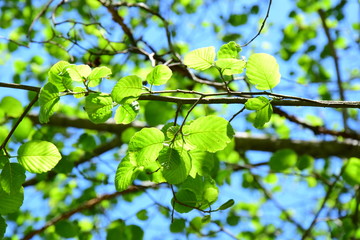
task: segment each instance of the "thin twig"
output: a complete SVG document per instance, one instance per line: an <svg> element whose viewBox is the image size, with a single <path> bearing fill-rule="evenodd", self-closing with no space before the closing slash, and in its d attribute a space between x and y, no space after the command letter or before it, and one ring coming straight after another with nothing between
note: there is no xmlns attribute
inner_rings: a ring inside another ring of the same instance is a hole
<svg viewBox="0 0 360 240"><path fill-rule="evenodd" d="M248 45L258 37L263 29L265 25L266 21L269 16L270 8L271 8L272 0L269 0L269 3L266 15L258 32L252 39L240 47L244 47Z"/></svg>

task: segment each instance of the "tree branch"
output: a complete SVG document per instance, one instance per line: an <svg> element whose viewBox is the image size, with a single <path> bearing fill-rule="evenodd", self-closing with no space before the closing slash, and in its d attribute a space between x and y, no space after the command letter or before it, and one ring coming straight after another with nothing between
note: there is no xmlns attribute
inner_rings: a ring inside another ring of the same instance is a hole
<svg viewBox="0 0 360 240"><path fill-rule="evenodd" d="M238 133L235 135L236 149L239 151L253 150L258 151L274 152L280 149L287 148L291 148L299 154L305 154L305 153L317 158L322 158L331 156L346 157L351 157L358 156L360 149L359 142L354 140L341 142L337 141L307 141L287 139L280 139L268 137L256 137L243 133ZM136 125L136 124L123 125L112 123L95 124L86 119L72 118L60 115L54 115L50 120L48 124L49 125L61 127L73 127L77 128L111 132L117 134L121 134L121 132L130 127L141 128L145 126ZM35 124L39 124L38 115L30 115L28 116Z"/></svg>
<svg viewBox="0 0 360 240"><path fill-rule="evenodd" d="M28 240L35 236L35 235L39 234L43 232L49 227L56 224L58 222L62 220L68 219L73 215L82 211L92 208L103 201L106 200L114 198L118 196L136 192L142 191L149 188L156 188L159 186L156 184L148 186L137 186L133 185L128 188L128 189L121 192L116 192L109 194L105 194L99 197L98 197L91 199L74 209L64 213L50 220L42 227L36 230L34 230L25 235L22 239L23 240Z"/></svg>

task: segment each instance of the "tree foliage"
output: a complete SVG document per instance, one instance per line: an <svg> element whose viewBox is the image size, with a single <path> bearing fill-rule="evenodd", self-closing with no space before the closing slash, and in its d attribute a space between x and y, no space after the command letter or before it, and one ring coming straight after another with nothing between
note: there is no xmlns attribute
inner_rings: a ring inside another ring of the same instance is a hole
<svg viewBox="0 0 360 240"><path fill-rule="evenodd" d="M5 0L0 3L0 51L4 57L0 61L2 70L0 115L0 239L30 239L38 235L41 239L151 239L166 236L170 238L289 239L360 239L360 151L358 126L360 102L358 96L360 73L356 63L359 40L359 21L353 17L359 4L354 1L270 1L266 3L233 1L114 1L92 0L66 1L19 1Z"/></svg>

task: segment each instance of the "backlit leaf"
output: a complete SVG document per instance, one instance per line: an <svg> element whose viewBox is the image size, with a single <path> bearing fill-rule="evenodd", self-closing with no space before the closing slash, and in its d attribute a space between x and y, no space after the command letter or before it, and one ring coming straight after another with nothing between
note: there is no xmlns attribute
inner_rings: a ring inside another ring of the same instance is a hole
<svg viewBox="0 0 360 240"><path fill-rule="evenodd" d="M200 48L192 51L187 54L184 59L184 64L188 66L190 68L192 68L196 70L205 70L209 68L213 65L215 57L215 48L211 46L211 47Z"/></svg>
<svg viewBox="0 0 360 240"><path fill-rule="evenodd" d="M246 66L246 75L249 82L254 85L257 89L262 90L268 90L274 88L280 81L281 76L279 70L279 66L274 57L268 54L262 53L257 53L250 56Z"/></svg>
<svg viewBox="0 0 360 240"><path fill-rule="evenodd" d="M59 91L55 85L51 83L47 83L41 88L39 96L39 100L40 110L39 119L40 123L46 123L48 122L50 117L57 109L60 98Z"/></svg>
<svg viewBox="0 0 360 240"><path fill-rule="evenodd" d="M170 68L168 66L164 65L156 65L152 70L147 76L146 80L152 85L156 85L156 86L165 84L171 77L172 76L172 72Z"/></svg>
<svg viewBox="0 0 360 240"><path fill-rule="evenodd" d="M222 45L217 53L217 58L220 59L225 59L230 58L237 59L239 54L238 54L241 50L241 49L240 45L233 41L230 41L229 43Z"/></svg>
<svg viewBox="0 0 360 240"><path fill-rule="evenodd" d="M59 91L62 92L68 89L72 89L72 80L66 70L70 65L71 64L65 61L59 61L51 67L48 73L48 81L56 86Z"/></svg>
<svg viewBox="0 0 360 240"><path fill-rule="evenodd" d="M134 134L129 143L128 151L135 154L137 163L139 166L143 166L156 160L159 154L163 147L163 143L165 139L164 135L159 129L153 128L144 128L138 132Z"/></svg>
<svg viewBox="0 0 360 240"><path fill-rule="evenodd" d="M91 68L87 65L71 65L66 68L66 70L73 81L83 82L87 79L91 72Z"/></svg>
<svg viewBox="0 0 360 240"><path fill-rule="evenodd" d="M271 170L276 172L280 172L292 167L296 164L297 160L297 155L295 151L291 149L282 149L275 152L270 159L269 164Z"/></svg>
<svg viewBox="0 0 360 240"><path fill-rule="evenodd" d="M140 95L143 91L144 92L142 84L142 79L135 75L130 75L132 76L127 76L120 79L116 84L113 89L111 93L111 95L114 101L120 104L121 104L130 100L131 102L136 100Z"/></svg>
<svg viewBox="0 0 360 240"><path fill-rule="evenodd" d="M17 158L20 164L28 171L34 173L40 173L49 171L54 168L61 159L61 155L57 148L54 144L50 142L37 140L33 140L26 143L20 146L18 150L18 154Z"/></svg>
<svg viewBox="0 0 360 240"><path fill-rule="evenodd" d="M128 124L135 120L136 117L139 111L139 105L136 101L130 104L125 104L118 107L115 113L115 115L114 119L116 123L121 124Z"/></svg>
<svg viewBox="0 0 360 240"><path fill-rule="evenodd" d="M118 166L115 177L115 186L117 191L122 191L127 189L132 183L138 174L139 173L137 167L133 164L131 162L128 155L126 155L122 160Z"/></svg>
<svg viewBox="0 0 360 240"><path fill-rule="evenodd" d="M236 59L228 58L227 59L223 58L216 61L215 63L217 67L221 68L222 74L225 75L229 75L238 74L242 73L246 64L246 62L245 61Z"/></svg>
<svg viewBox="0 0 360 240"><path fill-rule="evenodd" d="M353 157L349 159L349 160L344 166L345 168L342 175L343 178L348 184L353 185L360 184L360 159L358 158Z"/></svg>
<svg viewBox="0 0 360 240"><path fill-rule="evenodd" d="M88 115L90 120L95 123L103 123L107 120L112 116L112 112L113 104L111 96L106 94L98 93L91 93L86 97L85 102L85 109Z"/></svg>
<svg viewBox="0 0 360 240"><path fill-rule="evenodd" d="M246 103L245 104L245 108L249 110L254 110L256 111L256 115L254 123L255 128L261 128L266 123L270 121L273 110L272 111L272 106L270 103L269 99L265 98L267 97L260 96L260 97L248 99Z"/></svg>
<svg viewBox="0 0 360 240"><path fill-rule="evenodd" d="M4 96L6 97L3 97L0 103L0 107L8 117L12 117L15 118L20 117L23 112L23 108L21 102L17 99L13 97L9 96Z"/></svg>
<svg viewBox="0 0 360 240"><path fill-rule="evenodd" d="M162 172L163 176L167 181L168 183L173 184L178 184L184 181L187 177L189 173L191 166L191 161L189 156L188 156L186 151L179 152L179 151L173 148L164 148L160 153L158 159L159 162L162 167Z"/></svg>
<svg viewBox="0 0 360 240"><path fill-rule="evenodd" d="M112 74L112 72L108 67L102 66L101 67L97 67L92 70L90 74L87 78L89 88L90 87L94 87L100 84L102 78L105 78Z"/></svg>
<svg viewBox="0 0 360 240"><path fill-rule="evenodd" d="M184 137L186 142L194 146L199 150L207 151L212 152L216 152L225 148L230 141L234 133L232 128L229 122L223 118L216 116L204 116L206 117L201 117L193 121L190 125L183 128Z"/></svg>
<svg viewBox="0 0 360 240"><path fill-rule="evenodd" d="M17 192L13 192L10 194L6 193L3 189L0 188L0 214L7 214L15 212L19 210L23 202L24 198L24 190L22 186Z"/></svg>

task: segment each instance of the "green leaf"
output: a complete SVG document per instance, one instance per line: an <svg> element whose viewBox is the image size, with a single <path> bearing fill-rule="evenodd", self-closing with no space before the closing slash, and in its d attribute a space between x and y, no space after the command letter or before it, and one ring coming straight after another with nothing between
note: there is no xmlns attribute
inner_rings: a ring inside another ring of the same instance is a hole
<svg viewBox="0 0 360 240"><path fill-rule="evenodd" d="M25 171L23 167L20 164L16 163L7 163L4 167L0 175L0 186L3 190L5 192L8 194L11 194L19 191L25 181L26 176L25 175Z"/></svg>
<svg viewBox="0 0 360 240"><path fill-rule="evenodd" d="M111 96L106 94L100 93L90 93L85 99L85 109L88 115L90 120L94 123L98 124L99 123L103 123L107 120L112 116L112 112L113 104Z"/></svg>
<svg viewBox="0 0 360 240"><path fill-rule="evenodd" d="M114 101L120 104L121 104L128 101L135 101L141 94L143 92L142 79L135 75L130 75L132 76L127 76L120 79L116 84L113 89L111 93L111 95Z"/></svg>
<svg viewBox="0 0 360 240"><path fill-rule="evenodd" d="M173 106L174 106L172 103L156 101L150 101L146 103L145 108L144 116L146 121L149 125L150 126L156 126L162 124L163 124L169 120L174 117L174 110Z"/></svg>
<svg viewBox="0 0 360 240"><path fill-rule="evenodd" d="M66 70L73 81L84 82L86 81L91 72L91 68L87 65L71 65L66 68Z"/></svg>
<svg viewBox="0 0 360 240"><path fill-rule="evenodd" d="M252 54L249 59L246 66L246 75L249 82L254 85L257 89L262 90L268 90L274 88L280 81L279 65L277 64L276 59L272 56L268 54L262 53Z"/></svg>
<svg viewBox="0 0 360 240"><path fill-rule="evenodd" d="M173 233L179 233L184 231L186 224L186 223L185 219L175 219L171 222L170 227L170 231Z"/></svg>
<svg viewBox="0 0 360 240"><path fill-rule="evenodd" d="M225 148L230 141L234 134L234 132L229 122L223 118L216 116L204 116L206 117L201 117L193 121L190 125L186 126L183 130L185 141L190 144L194 146L199 150L211 152L216 152Z"/></svg>
<svg viewBox="0 0 360 240"><path fill-rule="evenodd" d="M133 103L129 104L125 104L118 107L115 113L115 117L114 118L116 123L119 124L128 124L135 120L136 117L139 111L139 106L138 102L134 101Z"/></svg>
<svg viewBox="0 0 360 240"><path fill-rule="evenodd" d="M167 147L161 151L158 157L158 162L161 164L162 168L162 172L163 176L169 184L178 184L184 181L187 177L189 173L191 166L191 161L186 151L179 152L177 149Z"/></svg>
<svg viewBox="0 0 360 240"><path fill-rule="evenodd" d="M144 166L149 163L156 161L160 151L162 150L165 137L163 133L159 129L153 128L144 128L138 132L134 134L129 143L128 151L133 153L136 157L136 161L139 166Z"/></svg>
<svg viewBox="0 0 360 240"><path fill-rule="evenodd" d="M145 209L143 209L141 210L136 213L136 217L140 220L142 221L146 221L149 217L148 216L147 210Z"/></svg>
<svg viewBox="0 0 360 240"><path fill-rule="evenodd" d="M195 179L196 175L205 176L210 175L212 168L213 170L214 165L215 157L213 153L211 153L204 151L200 151L196 149L189 152L189 153L191 157L192 166L189 175L193 177Z"/></svg>
<svg viewBox="0 0 360 240"><path fill-rule="evenodd" d="M75 223L68 220L61 220L55 224L55 230L58 235L64 238L71 238L76 237L79 233L79 228Z"/></svg>
<svg viewBox="0 0 360 240"><path fill-rule="evenodd" d="M100 84L102 78L105 78L112 74L112 71L107 67L103 66L101 67L97 67L92 70L90 74L87 78L88 83L88 87L94 87Z"/></svg>
<svg viewBox="0 0 360 240"><path fill-rule="evenodd" d="M59 61L51 67L48 73L48 81L56 86L59 91L62 92L72 88L72 80L69 75L67 71L66 72L67 67L71 66L69 62L63 61Z"/></svg>
<svg viewBox="0 0 360 240"><path fill-rule="evenodd" d="M235 202L233 199L231 199L229 200L223 204L217 209L219 210L225 210L233 206Z"/></svg>
<svg viewBox="0 0 360 240"><path fill-rule="evenodd" d="M297 155L295 151L291 149L282 149L275 152L270 159L269 164L271 170L275 172L280 172L292 167L296 164L297 160Z"/></svg>
<svg viewBox="0 0 360 240"><path fill-rule="evenodd" d="M7 214L15 212L19 210L23 202L24 198L24 190L22 186L17 192L14 192L10 194L6 193L3 189L0 188L0 214Z"/></svg>
<svg viewBox="0 0 360 240"><path fill-rule="evenodd" d="M0 107L8 117L11 117L16 118L20 117L23 112L23 107L20 101L13 97L9 96L4 96L6 97L3 97L0 103Z"/></svg>
<svg viewBox="0 0 360 240"><path fill-rule="evenodd" d="M88 91L84 88L80 87L75 87L73 90L74 95L72 95L76 98L80 98L85 96L85 93Z"/></svg>
<svg viewBox="0 0 360 240"><path fill-rule="evenodd" d="M245 67L246 63L245 61L236 59L228 58L227 59L223 58L225 59L220 59L216 61L215 60L215 65L220 68L221 68L223 76L224 75L229 75L238 74L242 73Z"/></svg>
<svg viewBox="0 0 360 240"><path fill-rule="evenodd" d="M241 49L240 45L233 41L230 42L226 44L222 45L217 53L217 58L220 59L225 59L230 58L237 59L239 54L238 54L241 50Z"/></svg>
<svg viewBox="0 0 360 240"><path fill-rule="evenodd" d="M312 156L305 154L303 155L301 155L298 159L297 163L297 167L299 170L303 170L307 168L311 168L313 166L314 162L314 158Z"/></svg>
<svg viewBox="0 0 360 240"><path fill-rule="evenodd" d="M172 204L175 210L180 213L185 213L189 212L194 209L191 207L196 207L197 201L196 196L192 191L186 190L180 190L175 194L176 202L173 198L172 203Z"/></svg>
<svg viewBox="0 0 360 240"><path fill-rule="evenodd" d="M132 183L137 176L139 172L137 167L130 160L129 155L126 155L122 160L118 166L115 177L115 186L117 191L123 191L127 189Z"/></svg>
<svg viewBox="0 0 360 240"><path fill-rule="evenodd" d="M147 76L146 80L150 83L149 84L157 86L165 84L171 77L172 76L172 72L170 68L168 66L164 65L157 65L152 70Z"/></svg>
<svg viewBox="0 0 360 240"><path fill-rule="evenodd" d="M192 51L187 54L184 59L184 64L188 66L190 68L192 68L196 70L205 70L209 68L213 65L215 57L215 49L212 45L211 47L200 48Z"/></svg>
<svg viewBox="0 0 360 240"><path fill-rule="evenodd" d="M50 117L54 112L57 109L60 98L59 91L55 85L51 83L47 83L41 88L39 96L39 100L40 110L39 119L40 123L46 123L48 122Z"/></svg>
<svg viewBox="0 0 360 240"><path fill-rule="evenodd" d="M1 216L0 217L0 239L3 239L4 236L6 231L7 225L4 218Z"/></svg>
<svg viewBox="0 0 360 240"><path fill-rule="evenodd" d="M37 140L33 140L26 143L20 146L18 150L18 154L17 158L20 164L28 171L32 173L41 173L49 171L54 168L61 159L61 155L57 148L54 144L50 142Z"/></svg>
<svg viewBox="0 0 360 240"><path fill-rule="evenodd" d="M256 110L256 115L254 123L255 128L260 128L266 123L270 121L273 110L272 111L272 106L270 103L269 99L265 98L267 97L260 96L260 97L248 99L246 103L245 104L245 108L249 110Z"/></svg>
<svg viewBox="0 0 360 240"><path fill-rule="evenodd" d="M17 127L14 133L14 136L17 141L22 141L28 138L30 134L34 131L33 126L33 122L28 118L26 117L25 116ZM14 123L15 125L15 120ZM16 120L17 122L17 119Z"/></svg>
<svg viewBox="0 0 360 240"><path fill-rule="evenodd" d="M355 185L360 184L360 159L358 158L353 157L348 160L344 167L346 167L345 168L342 174L343 179L349 184L351 185Z"/></svg>
<svg viewBox="0 0 360 240"><path fill-rule="evenodd" d="M6 164L9 163L9 159L6 155L3 149L1 149L0 152L0 169L3 169Z"/></svg>

